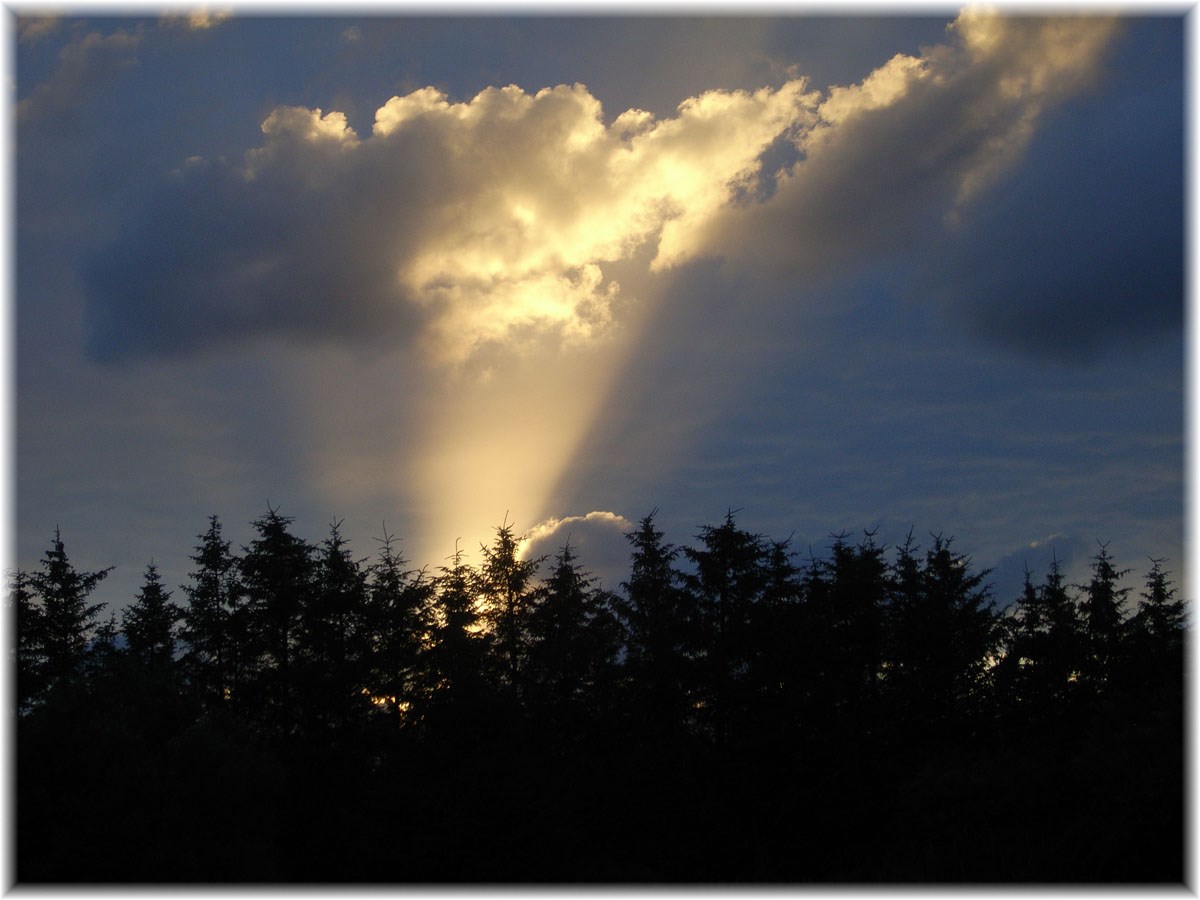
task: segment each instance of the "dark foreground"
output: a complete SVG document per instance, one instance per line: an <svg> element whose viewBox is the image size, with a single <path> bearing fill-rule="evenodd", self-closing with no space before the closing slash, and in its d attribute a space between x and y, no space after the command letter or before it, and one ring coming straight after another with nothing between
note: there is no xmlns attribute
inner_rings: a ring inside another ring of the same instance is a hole
<svg viewBox="0 0 1200 900"><path fill-rule="evenodd" d="M631 536L631 572L618 594L597 590L567 547L551 565L518 559L510 529L501 527L479 570L456 560L433 577L404 569L387 544L370 567L355 562L334 534L319 547L300 541L274 512L256 524L261 539L234 556L214 520L198 548L185 606L175 607L153 573L117 628L84 601L103 573L75 573L57 536L41 572L15 577L11 596L19 622L15 841L18 882L855 883L1181 883L1184 878L1184 611L1156 562L1139 597L1126 597L1103 547L1088 585L1067 588L1055 568L1005 611L998 611L980 574L938 537L924 553L906 544L891 559L867 537L855 547L837 538L827 558L794 566L786 547L740 531L732 520L700 531L697 548L674 549L646 518Z"/></svg>

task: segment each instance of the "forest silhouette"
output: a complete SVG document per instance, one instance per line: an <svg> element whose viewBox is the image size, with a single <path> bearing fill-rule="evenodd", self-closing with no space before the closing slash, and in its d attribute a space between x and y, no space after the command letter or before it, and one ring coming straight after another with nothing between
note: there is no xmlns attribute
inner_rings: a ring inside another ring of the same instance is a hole
<svg viewBox="0 0 1200 900"><path fill-rule="evenodd" d="M830 535L829 546L803 557L787 542L744 531L733 514L698 530L690 547L669 543L650 512L629 534L629 572L616 591L601 588L569 543L551 558L522 559L520 537L506 521L472 566L459 551L435 568L410 565L386 530L373 557L357 557L335 523L319 544L295 535L291 520L271 508L253 523L253 540L236 551L214 515L198 539L187 584L168 590L153 562L119 618L91 598L108 571L76 571L57 529L37 570L9 573L9 603L15 619L15 875L18 883L398 883L1181 883L1184 879L1184 703L1186 611L1161 560L1151 560L1140 593L1121 586L1128 575L1099 544L1086 584L1068 585L1058 563L1026 578L1020 597L994 597L984 572L941 534L887 548L870 533Z"/></svg>

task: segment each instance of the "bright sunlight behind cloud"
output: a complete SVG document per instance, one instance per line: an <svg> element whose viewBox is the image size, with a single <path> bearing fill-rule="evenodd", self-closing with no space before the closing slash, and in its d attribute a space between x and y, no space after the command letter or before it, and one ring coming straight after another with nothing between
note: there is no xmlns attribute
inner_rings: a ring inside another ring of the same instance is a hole
<svg viewBox="0 0 1200 900"><path fill-rule="evenodd" d="M270 337L359 348L372 343L410 374L424 371L428 412L411 420L393 465L429 530L430 558L442 558L460 535L468 551L507 510L522 528L552 515L552 496L639 339L669 272L704 258L721 258L731 267L809 280L902 246L921 225L940 228L1023 154L1043 109L1089 82L1117 25L1096 17L1020 20L969 10L948 27L949 42L889 60L857 84L817 91L801 76L755 90L709 90L681 101L672 117L630 108L610 119L586 86L563 84L531 92L514 85L487 88L461 102L430 86L391 98L375 111L370 133L361 136L343 111L278 105L261 123L262 141L237 162L189 157L161 184L156 200L87 268L89 345L95 358L109 362L198 351ZM345 486L367 476L321 462L317 480ZM40 100L36 94L21 112L32 117Z"/></svg>

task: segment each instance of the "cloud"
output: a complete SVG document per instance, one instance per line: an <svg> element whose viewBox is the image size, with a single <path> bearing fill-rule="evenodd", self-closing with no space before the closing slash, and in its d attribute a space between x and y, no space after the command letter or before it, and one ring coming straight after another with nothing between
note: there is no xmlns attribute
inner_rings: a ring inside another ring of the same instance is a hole
<svg viewBox="0 0 1200 900"><path fill-rule="evenodd" d="M1035 587L1043 583L1052 563L1056 560L1066 583L1072 583L1081 580L1086 569L1089 551L1088 542L1076 536L1054 534L1042 539L1032 540L1025 546L1002 557L992 566L987 580L993 589L993 598L998 609L1002 609L1016 602L1021 595L1026 571Z"/></svg>
<svg viewBox="0 0 1200 900"><path fill-rule="evenodd" d="M704 244L712 251L752 268L784 269L812 276L915 245L924 236L960 211L1021 158L1043 113L1093 80L1117 28L1117 20L1094 17L1016 19L968 9L949 28L951 42L926 49L921 56L896 55L857 85L832 87L817 110L817 122L796 137L799 160L777 174L775 191L769 202L726 207L705 224Z"/></svg>
<svg viewBox="0 0 1200 900"><path fill-rule="evenodd" d="M143 40L141 27L131 30L118 30L108 35L92 32L69 43L60 51L58 65L49 79L37 84L31 93L19 101L16 107L18 129L38 127L57 133L75 121L75 115L86 108L92 99L123 72L137 64L137 51ZM35 37L49 33L46 29L38 30L37 25L48 20L36 19L33 26Z"/></svg>
<svg viewBox="0 0 1200 900"><path fill-rule="evenodd" d="M220 25L232 16L232 11L227 9L213 10L207 7L201 6L182 14L164 16L161 21L165 25L169 27L182 27L190 31L207 31Z"/></svg>
<svg viewBox="0 0 1200 900"><path fill-rule="evenodd" d="M643 299L614 273L618 264L648 258L648 271L662 273L705 257L724 257L736 266L772 273L816 275L896 250L967 205L1023 154L1043 112L1093 78L1116 22L1095 17L1014 19L968 10L950 28L952 41L915 56L897 55L858 84L816 93L802 77L753 91L715 89L684 100L670 118L631 108L607 122L599 100L583 85L560 85L530 93L515 86L488 88L459 103L431 86L392 98L377 110L370 134L358 135L341 111L279 106L262 123L263 142L235 163L193 161L160 186L156 201L87 267L89 350L100 361L169 354L265 336L312 341L367 339L391 346L413 346L438 363L460 366L498 347L526 348L548 339L571 347L606 339L626 307Z"/></svg>
<svg viewBox="0 0 1200 900"><path fill-rule="evenodd" d="M1184 305L1184 65L1181 33L1173 22L1137 22L1121 49L1120 69L1127 74L1101 97L1086 97L1046 124L1029 149L1029 163L1007 180L1002 200L977 210L959 228L946 231L918 279L917 291L933 299L951 319L981 340L1034 360L1088 364L1116 348L1148 346L1168 332L1182 333Z"/></svg>
<svg viewBox="0 0 1200 900"><path fill-rule="evenodd" d="M34 43L58 30L62 22L61 17L54 15L38 15L34 16L19 16L17 22L18 43Z"/></svg>
<svg viewBox="0 0 1200 900"><path fill-rule="evenodd" d="M597 577L602 586L613 591L628 575L630 548L625 535L634 529L634 524L619 514L607 511L593 511L586 514L548 519L538 524L527 533L521 547L522 558L533 559L549 557L544 566L549 566L563 547L569 545L576 556L579 565Z"/></svg>
<svg viewBox="0 0 1200 900"><path fill-rule="evenodd" d="M560 86L529 94L516 87L490 88L459 104L430 87L393 98L377 111L372 135L360 139L342 113L281 106L261 124L265 141L236 166L219 162L187 164L161 189L156 203L89 267L91 350L101 360L194 349L209 343L271 333L310 338L369 333L417 343L435 359L458 364L485 347L552 335L566 341L589 341L606 333L621 286L604 275L603 263L624 259L656 239L660 257L685 255L690 233L730 196L730 182L752 170L760 153L783 130L792 126L807 100L802 81L756 92L711 92L681 104L677 118L660 121L633 109L605 125L600 104L583 86Z"/></svg>

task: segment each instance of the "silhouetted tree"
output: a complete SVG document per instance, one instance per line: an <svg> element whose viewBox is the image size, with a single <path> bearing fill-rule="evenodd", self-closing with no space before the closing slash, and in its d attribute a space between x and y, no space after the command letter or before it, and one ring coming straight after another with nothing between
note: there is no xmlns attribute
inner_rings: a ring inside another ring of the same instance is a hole
<svg viewBox="0 0 1200 900"><path fill-rule="evenodd" d="M183 669L172 655L173 604L152 562L137 597L123 613L124 639L89 596L106 573L76 573L57 534L38 574L9 576L9 602L17 621L17 864L21 881L517 881L571 879L610 881L1178 881L1183 872L1184 648L1187 609L1155 559L1134 617L1123 619L1121 577L1103 544L1087 588L1066 587L1056 559L1040 586L1029 573L1002 635L984 577L940 535L926 552L907 539L890 564L870 531L856 544L836 534L826 555L798 568L789 545L741 530L731 513L682 550L667 542L648 514L628 536L631 568L618 596L599 589L568 541L539 580L506 522L477 570L457 551L433 578L408 568L386 530L375 561L355 560L336 523L319 546L292 534L289 520L270 509L238 561L213 516L196 550L183 617Z"/></svg>
<svg viewBox="0 0 1200 900"><path fill-rule="evenodd" d="M185 695L180 689L180 667L175 658L177 626L183 611L170 600L170 592L164 589L156 564L152 561L145 569L143 583L134 600L122 610L120 635L125 647L118 648L115 615L94 642L93 659L102 660L90 680L93 689L90 700L95 715L120 726L125 741L140 741L146 750L159 746L196 714L195 704L185 702Z"/></svg>
<svg viewBox="0 0 1200 900"><path fill-rule="evenodd" d="M434 584L431 633L428 646L422 657L422 705L427 718L435 718L456 728L469 721L473 715L482 714L487 697L488 666L490 659L491 635L482 629L482 617L477 606L477 573L464 559L457 546L448 566L441 567Z"/></svg>
<svg viewBox="0 0 1200 900"><path fill-rule="evenodd" d="M29 583L29 576L20 571L9 572L9 606L16 637L13 647L15 665L17 710L22 714L28 712L44 689L46 676L43 640L44 631L43 610L36 601Z"/></svg>
<svg viewBox="0 0 1200 900"><path fill-rule="evenodd" d="M195 565L188 584L182 588L187 600L182 616L181 638L186 647L183 658L186 673L203 703L210 707L231 700L236 703L240 698L247 653L247 616L238 575L237 560L231 552L231 543L223 539L219 516L213 515L191 559Z"/></svg>
<svg viewBox="0 0 1200 900"><path fill-rule="evenodd" d="M1185 601L1176 598L1177 593L1162 565L1165 560L1151 558L1152 567L1146 576L1144 591L1140 594L1138 611L1128 623L1131 676L1139 686L1148 687L1160 686L1165 687L1181 685L1184 672L1184 657L1187 617Z"/></svg>
<svg viewBox="0 0 1200 900"><path fill-rule="evenodd" d="M434 590L434 582L425 576L424 570L407 570L405 561L395 548L395 540L385 529L377 559L369 568L369 626L372 648L370 681L376 693L399 720L403 721L405 711L418 701L420 654L431 629L430 607Z"/></svg>
<svg viewBox="0 0 1200 900"><path fill-rule="evenodd" d="M257 700L268 705L285 730L290 729L295 713L291 670L301 613L308 606L315 584L314 548L290 531L291 519L280 515L277 510L269 509L267 514L252 523L259 536L243 551L240 567L241 584L246 599L249 639L260 668L254 679Z"/></svg>
<svg viewBox="0 0 1200 900"><path fill-rule="evenodd" d="M542 560L519 559L519 541L512 526L506 522L496 529L496 535L492 546L481 545L483 560L478 576L478 596L484 619L491 631L495 650L501 655L502 679L509 689L519 696L527 636L529 603L533 589L532 580Z"/></svg>
<svg viewBox="0 0 1200 900"><path fill-rule="evenodd" d="M1139 610L1135 617L1138 627L1167 646L1182 641L1187 622L1186 603L1181 599L1176 599L1177 593L1162 566L1165 560L1151 558L1152 567L1145 578L1145 589L1139 598Z"/></svg>
<svg viewBox="0 0 1200 900"><path fill-rule="evenodd" d="M618 599L616 606L624 631L626 653L625 682L628 698L627 710L647 734L672 733L692 720L694 698L690 694L698 648L699 620L693 597L682 588L682 576L673 564L681 551L663 540L663 533L654 527L655 510L640 521L638 528L625 536L633 547L629 580L621 584L625 595Z"/></svg>
<svg viewBox="0 0 1200 900"><path fill-rule="evenodd" d="M28 589L40 607L40 615L27 617L27 625L37 629L28 643L37 649L32 656L40 662L47 687L52 688L58 683L70 680L81 674L96 627L96 619L105 604L90 604L86 601L100 582L112 571L112 567L93 573L78 572L71 563L65 551L60 531L56 528L50 549L46 551L39 571L29 576L27 582Z"/></svg>
<svg viewBox="0 0 1200 900"><path fill-rule="evenodd" d="M528 704L535 718L550 735L569 737L583 733L587 719L596 719L603 711L615 682L616 660L620 645L619 627L610 608L610 595L595 587L595 579L576 565L576 557L568 542L557 555L550 577L531 595L528 629L530 638L526 676Z"/></svg>
<svg viewBox="0 0 1200 900"><path fill-rule="evenodd" d="M922 563L910 536L899 552L893 568L893 589L889 608L891 640L888 679L901 706L895 712L909 719L914 726L927 728L927 736L934 736L976 709L985 671L998 647L999 632L988 585L984 584L987 572L971 573L969 558L952 550L951 541L937 534Z"/></svg>
<svg viewBox="0 0 1200 900"><path fill-rule="evenodd" d="M888 587L888 570L883 548L875 544L873 532L867 532L857 546L852 547L842 538L835 541L828 567L828 575L832 583L830 594L833 630L832 648L836 656L831 669L832 678L839 683L839 705L856 706L875 694L882 671L885 637L884 632Z"/></svg>
<svg viewBox="0 0 1200 900"><path fill-rule="evenodd" d="M1083 591L1080 605L1086 637L1087 653L1084 660L1083 675L1092 688L1100 688L1107 682L1115 665L1119 665L1124 621L1123 602L1130 589L1117 587L1120 581L1130 570L1116 570L1106 544L1101 544L1099 553L1092 559L1092 577Z"/></svg>
<svg viewBox="0 0 1200 900"><path fill-rule="evenodd" d="M1058 560L1054 557L1042 585L1034 587L1030 573L1026 570L1022 593L1008 622L1008 645L999 672L1004 688L1019 702L1034 705L1033 715L1044 715L1052 704L1061 703L1073 688L1083 666L1084 644L1083 624L1075 601L1068 592Z"/></svg>
<svg viewBox="0 0 1200 900"><path fill-rule="evenodd" d="M125 638L127 652L145 667L161 671L166 669L173 663L175 650L175 629L182 613L179 607L170 601L170 592L164 589L155 563L151 562L145 570L144 583L133 603L126 607L122 615L122 632Z"/></svg>
<svg viewBox="0 0 1200 900"><path fill-rule="evenodd" d="M747 677L750 704L755 721L772 724L760 730L771 733L765 738L772 742L796 724L805 685L800 648L803 639L802 572L794 563L789 541L775 541L765 548L761 594L750 623L749 650Z"/></svg>
<svg viewBox="0 0 1200 900"><path fill-rule="evenodd" d="M714 740L719 745L726 744L737 709L745 705L747 690L746 680L752 651L749 642L751 616L767 582L767 547L762 537L738 528L731 510L720 527L703 526L698 534L699 548L685 548L684 552L696 570L685 578L686 587L694 598L699 617L703 657L700 668L704 676L698 699Z"/></svg>
<svg viewBox="0 0 1200 900"><path fill-rule="evenodd" d="M117 623L116 613L110 613L109 617L95 627L84 665L84 675L88 690L94 688L100 680L120 674L121 662L127 654L120 645L122 635Z"/></svg>
<svg viewBox="0 0 1200 900"><path fill-rule="evenodd" d="M340 532L340 522L336 522L317 553L311 589L303 592L304 604L299 611L296 637L300 687L312 728L344 726L352 719L369 712L371 691L368 681L371 647L369 624L367 575L358 562L354 560Z"/></svg>

